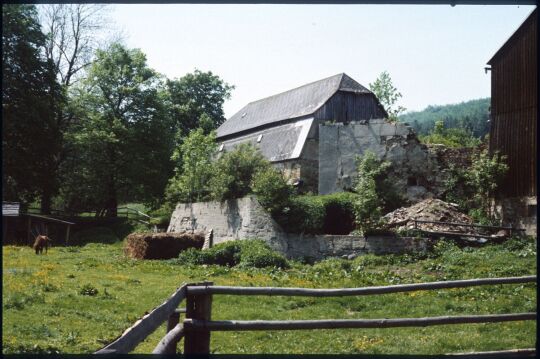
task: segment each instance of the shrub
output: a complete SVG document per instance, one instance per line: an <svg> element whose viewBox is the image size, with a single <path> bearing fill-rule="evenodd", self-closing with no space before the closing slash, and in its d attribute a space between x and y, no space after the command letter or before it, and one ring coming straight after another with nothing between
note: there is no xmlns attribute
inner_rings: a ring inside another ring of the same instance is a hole
<svg viewBox="0 0 540 359"><path fill-rule="evenodd" d="M198 265L205 264L209 265L234 266L261 268L269 267L288 268L288 262L282 255L274 251L262 240L239 240L235 241L230 241L218 244L210 249L202 250L190 249L181 253L178 257L177 262L181 264L193 264Z"/></svg>
<svg viewBox="0 0 540 359"><path fill-rule="evenodd" d="M357 199L357 195L349 192L342 192L328 195L322 195L316 196L312 195L298 196L291 198L288 206L280 213L274 214L274 218L280 223L287 232L317 234L323 233L328 234L349 234L355 227L354 204Z"/></svg>
<svg viewBox="0 0 540 359"><path fill-rule="evenodd" d="M325 210L325 214L323 228L323 233L330 234L349 234L355 227L354 204L357 199L357 195L349 192L341 192L328 195L321 196Z"/></svg>
<svg viewBox="0 0 540 359"><path fill-rule="evenodd" d="M363 156L358 158L358 172L354 192L358 194L357 200L355 201L354 208L356 223L362 233L381 227L382 208L383 202L377 191L376 182L376 178L383 173L389 168L390 163L380 161L373 152L366 151Z"/></svg>
<svg viewBox="0 0 540 359"><path fill-rule="evenodd" d="M212 199L221 201L243 197L251 192L251 183L256 172L267 170L271 165L253 145L249 144L239 144L233 151L225 153L214 163L212 176L209 181L209 185Z"/></svg>
<svg viewBox="0 0 540 359"><path fill-rule="evenodd" d="M95 227L82 230L75 233L70 239L69 243L73 245L84 245L88 243L97 243L110 244L120 241L115 232L109 228L105 227Z"/></svg>
<svg viewBox="0 0 540 359"><path fill-rule="evenodd" d="M268 267L287 268L289 267L288 263L284 256L274 251L262 240L245 240L240 243L241 250L240 257L240 266L245 267L264 268Z"/></svg>
<svg viewBox="0 0 540 359"><path fill-rule="evenodd" d="M269 167L257 172L253 177L251 184L251 189L256 196L260 204L271 213L277 213L283 210L289 204L293 191L293 187L288 184L281 171L271 167Z"/></svg>
<svg viewBox="0 0 540 359"><path fill-rule="evenodd" d="M204 236L199 233L192 234L188 233L132 233L126 239L124 249L124 253L131 258L144 259L168 259L177 257L180 252L189 248L202 248L204 241Z"/></svg>
<svg viewBox="0 0 540 359"><path fill-rule="evenodd" d="M283 226L286 231L293 233L307 233L314 234L321 233L323 229L326 211L321 196L305 195L307 196L299 196L291 198L289 207L284 209L282 214L276 216L276 220Z"/></svg>

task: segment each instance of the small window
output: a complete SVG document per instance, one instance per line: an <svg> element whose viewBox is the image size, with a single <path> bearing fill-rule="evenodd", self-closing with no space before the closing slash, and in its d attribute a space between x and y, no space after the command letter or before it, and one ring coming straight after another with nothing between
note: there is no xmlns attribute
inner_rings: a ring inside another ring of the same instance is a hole
<svg viewBox="0 0 540 359"><path fill-rule="evenodd" d="M247 114L248 113L243 113L241 116L241 118L244 118Z"/></svg>
<svg viewBox="0 0 540 359"><path fill-rule="evenodd" d="M223 151L224 147L224 144L221 144L218 151L220 152Z"/></svg>
<svg viewBox="0 0 540 359"><path fill-rule="evenodd" d="M260 143L262 139L263 135L261 133L257 138L257 143Z"/></svg>

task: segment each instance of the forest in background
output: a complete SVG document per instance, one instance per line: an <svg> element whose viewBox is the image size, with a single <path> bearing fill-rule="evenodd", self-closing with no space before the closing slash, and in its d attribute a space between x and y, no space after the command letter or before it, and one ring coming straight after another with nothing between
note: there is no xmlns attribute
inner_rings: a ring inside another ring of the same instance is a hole
<svg viewBox="0 0 540 359"><path fill-rule="evenodd" d="M422 111L409 112L399 116L399 121L409 123L420 136L429 135L434 129L437 121L443 121L444 127L448 129L453 128L463 129L471 133L474 138L482 138L489 133L489 116L490 98L483 98L468 101L456 104L440 105L431 105Z"/></svg>

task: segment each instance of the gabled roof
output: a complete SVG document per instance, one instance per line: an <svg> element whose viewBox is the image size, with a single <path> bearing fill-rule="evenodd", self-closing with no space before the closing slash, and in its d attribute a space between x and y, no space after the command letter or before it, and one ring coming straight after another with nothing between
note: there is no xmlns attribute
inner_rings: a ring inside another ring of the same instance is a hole
<svg viewBox="0 0 540 359"><path fill-rule="evenodd" d="M488 65L492 65L493 62L505 52L508 47L512 44L520 37L527 27L532 21L536 19L537 15L537 8L535 8L524 21L519 27L505 42L497 51L487 63Z"/></svg>
<svg viewBox="0 0 540 359"><path fill-rule="evenodd" d="M337 75L304 85L294 89L250 103L243 108L220 126L217 130L217 138L222 137L253 129L280 121L312 115L315 112L322 106L338 91L354 92L364 94L372 94L369 90L345 74L343 73Z"/></svg>
<svg viewBox="0 0 540 359"><path fill-rule="evenodd" d="M223 141L221 151L230 151L239 144L244 143L250 143L260 150L263 156L271 162L277 162L286 160L295 159L300 157L313 122L313 118L307 118L292 123L288 123L275 126Z"/></svg>

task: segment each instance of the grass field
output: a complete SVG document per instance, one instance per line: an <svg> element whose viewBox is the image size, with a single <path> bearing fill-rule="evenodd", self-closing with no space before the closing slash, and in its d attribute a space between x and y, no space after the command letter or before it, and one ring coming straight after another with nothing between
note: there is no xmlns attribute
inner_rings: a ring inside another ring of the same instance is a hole
<svg viewBox="0 0 540 359"><path fill-rule="evenodd" d="M219 285L268 286L289 286L323 288L351 287L486 277L518 276L536 274L536 241L512 241L503 244L463 250L448 244L438 246L436 252L425 259L408 256L362 256L352 261L340 260L327 260L311 266L295 263L290 270L239 269L213 266L203 267L182 266L170 261L135 261L123 257L122 243L106 244L91 243L81 247L54 247L47 255L36 256L30 247L3 246L3 318L2 329L3 353L90 353L104 346L148 311L160 304L183 282L210 280ZM418 328L245 332L218 332L212 334L211 348L214 353L332 353L431 354L535 347L536 323L532 321L487 324L453 325ZM523 285L502 285L457 289L390 294L375 296L331 298L251 297L215 296L213 303L213 320L236 319L333 319L413 317L467 314L489 314L536 311L536 283ZM164 326L137 347L134 353L149 353L165 333Z"/></svg>

